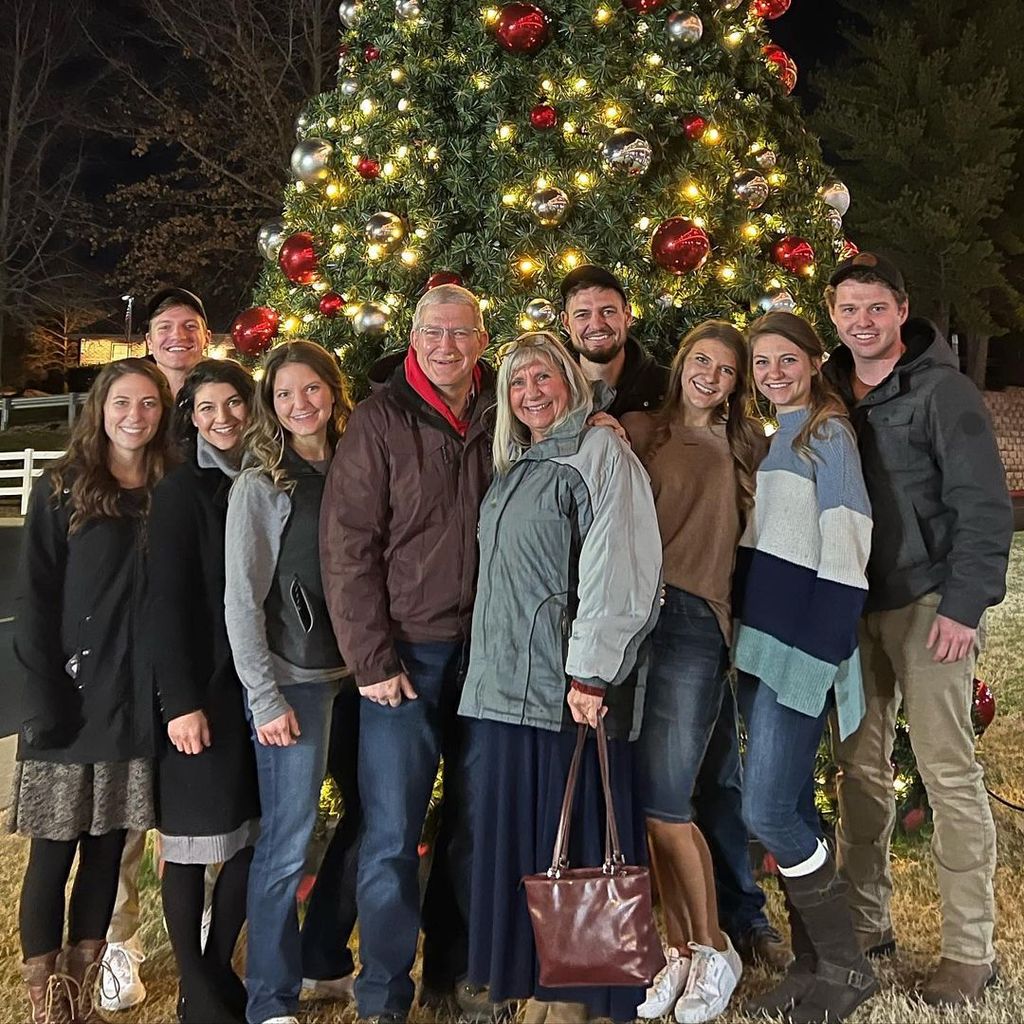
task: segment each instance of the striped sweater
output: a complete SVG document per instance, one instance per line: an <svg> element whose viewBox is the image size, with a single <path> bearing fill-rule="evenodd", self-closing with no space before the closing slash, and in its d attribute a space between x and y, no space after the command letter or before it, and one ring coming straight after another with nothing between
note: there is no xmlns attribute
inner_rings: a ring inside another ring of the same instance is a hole
<svg viewBox="0 0 1024 1024"><path fill-rule="evenodd" d="M822 436L811 439L812 460L795 451L791 443L807 419L806 409L783 413L769 452L758 469L755 505L739 547L734 582L734 664L775 691L779 703L813 717L821 713L830 691L834 690L841 737L845 738L856 729L865 711L856 632L867 592L866 569L873 526L855 438L842 420L830 419L821 429Z"/></svg>

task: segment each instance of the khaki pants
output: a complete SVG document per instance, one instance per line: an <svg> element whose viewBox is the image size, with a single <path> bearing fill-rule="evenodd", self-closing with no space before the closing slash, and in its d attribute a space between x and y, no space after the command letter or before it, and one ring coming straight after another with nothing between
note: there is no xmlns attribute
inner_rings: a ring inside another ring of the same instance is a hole
<svg viewBox="0 0 1024 1024"><path fill-rule="evenodd" d="M146 838L146 832L138 831L128 831L126 837L121 863L115 904L106 939L110 943L122 943L132 938L140 927L141 917L139 898L138 880Z"/></svg>
<svg viewBox="0 0 1024 1024"><path fill-rule="evenodd" d="M859 938L864 948L883 941L891 931L889 843L895 822L895 802L891 759L897 710L902 702L914 753L933 813L934 831L931 847L940 892L942 956L965 964L987 964L993 961L994 897L993 884L996 862L995 830L981 768L975 757L971 712L976 651L955 664L936 664L925 645L940 598L933 593L901 609L868 614L861 623L860 645L867 711L858 731L836 746L840 823L836 833L839 870L850 885L849 900ZM984 634L979 626L979 649Z"/></svg>

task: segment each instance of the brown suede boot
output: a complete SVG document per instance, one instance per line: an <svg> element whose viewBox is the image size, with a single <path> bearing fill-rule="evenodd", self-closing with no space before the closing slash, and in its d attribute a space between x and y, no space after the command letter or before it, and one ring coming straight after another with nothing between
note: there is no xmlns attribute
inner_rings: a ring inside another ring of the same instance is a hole
<svg viewBox="0 0 1024 1024"><path fill-rule="evenodd" d="M69 979L57 972L58 950L50 953L29 958L21 964L22 977L26 984L31 1010L31 1024L73 1024L73 1003L77 993Z"/></svg>
<svg viewBox="0 0 1024 1024"><path fill-rule="evenodd" d="M996 984L999 979L995 963L980 965L969 965L944 957L939 960L939 965L921 991L921 997L924 1002L933 1006L957 1006L976 1001L982 997L987 988Z"/></svg>
<svg viewBox="0 0 1024 1024"><path fill-rule="evenodd" d="M523 1024L586 1024L589 1018L585 1005L580 1003L556 1002L544 1002L531 998L526 1002L523 1020Z"/></svg>
<svg viewBox="0 0 1024 1024"><path fill-rule="evenodd" d="M104 939L80 940L65 947L62 959L63 972L74 982L76 998L73 1008L73 1024L91 1024L102 1020L95 1011L94 995L101 968L101 963L107 944Z"/></svg>

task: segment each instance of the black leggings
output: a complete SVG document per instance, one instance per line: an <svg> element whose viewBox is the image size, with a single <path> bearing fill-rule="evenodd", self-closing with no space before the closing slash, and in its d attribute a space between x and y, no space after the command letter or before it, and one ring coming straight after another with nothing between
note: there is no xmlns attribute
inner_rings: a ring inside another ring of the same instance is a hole
<svg viewBox="0 0 1024 1024"><path fill-rule="evenodd" d="M22 950L25 959L61 949L64 929L65 891L76 852L79 856L79 864L68 905L68 943L105 938L116 898L120 864L126 833L122 829L98 836L83 833L76 839L64 841L33 838L30 845L29 859L23 882L19 912L19 925Z"/></svg>

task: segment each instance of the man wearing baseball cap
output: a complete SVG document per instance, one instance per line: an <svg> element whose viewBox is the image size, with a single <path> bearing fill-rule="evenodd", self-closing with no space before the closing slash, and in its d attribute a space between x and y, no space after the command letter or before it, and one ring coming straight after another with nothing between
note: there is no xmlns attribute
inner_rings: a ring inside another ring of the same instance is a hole
<svg viewBox="0 0 1024 1024"><path fill-rule="evenodd" d="M605 268L584 264L567 274L560 286L563 304L561 319L584 374L592 381L600 380L615 390L615 398L606 412L617 418L628 412L654 410L659 406L667 388L668 369L659 365L630 332L633 318L625 290L617 277Z"/></svg>
<svg viewBox="0 0 1024 1024"><path fill-rule="evenodd" d="M177 395L188 373L203 357L211 336L203 303L194 293L179 287L168 287L155 292L147 307L148 327L146 337L148 351L167 379L173 395Z"/></svg>
<svg viewBox="0 0 1024 1024"><path fill-rule="evenodd" d="M995 830L980 766L975 758L971 711L975 659L982 640L984 610L1002 600L1013 524L1005 476L986 409L974 384L961 373L949 344L928 320L908 318L908 296L900 269L880 255L864 251L838 265L825 292L828 308L842 344L825 364L824 374L844 397L856 428L874 524L868 574L869 593L859 639L867 712L857 732L836 747L840 820L836 835L840 868L850 885L849 900L862 946L871 956L891 955L896 951L890 912L889 844L896 816L891 761L896 713L902 703L917 763L934 815L933 853L941 898L941 960L921 993L929 1005L957 1005L979 998L996 977L993 942L994 914Z"/></svg>

